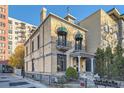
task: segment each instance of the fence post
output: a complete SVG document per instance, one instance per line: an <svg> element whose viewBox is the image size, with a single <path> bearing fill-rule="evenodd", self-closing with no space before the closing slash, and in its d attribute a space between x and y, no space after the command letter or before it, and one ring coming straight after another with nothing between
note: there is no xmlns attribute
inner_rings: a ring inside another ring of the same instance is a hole
<svg viewBox="0 0 124 93"><path fill-rule="evenodd" d="M50 84L50 74L49 76L49 86Z"/></svg>
<svg viewBox="0 0 124 93"><path fill-rule="evenodd" d="M40 84L42 80L42 75L40 73Z"/></svg>

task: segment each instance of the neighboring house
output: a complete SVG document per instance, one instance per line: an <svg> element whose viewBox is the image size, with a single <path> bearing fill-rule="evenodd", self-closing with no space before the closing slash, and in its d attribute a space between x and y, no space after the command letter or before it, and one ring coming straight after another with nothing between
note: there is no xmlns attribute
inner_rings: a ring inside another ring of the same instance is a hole
<svg viewBox="0 0 124 93"><path fill-rule="evenodd" d="M59 72L65 72L68 67L73 67L80 73L82 73L88 71L93 73L94 71L94 54L90 53L88 53L86 49L87 45L87 39L86 35L88 31L80 26L75 24L75 20L76 18L69 14L64 18L62 18L52 13L49 13L47 17L46 13L47 15L47 10L44 8L43 7L41 14L41 18L42 22L41 23L37 29L30 37L25 43L25 72L28 73L32 74L32 75L40 73L46 74L59 74Z"/></svg>

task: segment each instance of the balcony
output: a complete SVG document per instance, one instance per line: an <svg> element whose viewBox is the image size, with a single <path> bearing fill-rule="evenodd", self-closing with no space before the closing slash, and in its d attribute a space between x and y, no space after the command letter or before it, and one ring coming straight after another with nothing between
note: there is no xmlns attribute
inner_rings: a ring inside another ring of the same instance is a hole
<svg viewBox="0 0 124 93"><path fill-rule="evenodd" d="M69 41L64 41L66 42L57 40L56 43L56 48L59 50L64 52L70 49L71 47L71 42Z"/></svg>
<svg viewBox="0 0 124 93"><path fill-rule="evenodd" d="M17 27L16 29L26 29L26 24L24 23L20 23Z"/></svg>
<svg viewBox="0 0 124 93"><path fill-rule="evenodd" d="M85 48L81 46L75 46L75 48L74 52L85 52Z"/></svg>

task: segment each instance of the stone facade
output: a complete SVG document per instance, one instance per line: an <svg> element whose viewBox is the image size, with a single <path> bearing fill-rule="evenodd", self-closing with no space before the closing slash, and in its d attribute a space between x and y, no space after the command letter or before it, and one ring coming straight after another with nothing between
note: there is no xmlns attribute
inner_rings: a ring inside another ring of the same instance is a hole
<svg viewBox="0 0 124 93"><path fill-rule="evenodd" d="M71 66L73 67L80 73L86 72L86 61L88 58L90 59L94 57L94 55L86 52L86 42L87 44L86 38L87 30L75 24L74 23L75 18L71 15L70 14L65 17L65 19L58 16L54 14L50 13L45 19L44 16L40 16L43 17L42 22L38 28L37 29L25 43L25 48L26 52L25 59L25 69L26 73L34 73L53 74L57 74L63 72L65 72L66 69ZM77 43L77 46L79 43L80 47L81 48L77 47L78 50L75 49ZM43 15L45 15L43 11L44 9L46 13L46 11L44 8L42 11ZM78 33L79 37L75 37ZM93 70L93 65L92 67L92 72ZM91 64L91 59L90 62ZM80 41L81 39L81 43ZM58 29L59 28L61 29ZM66 42L63 42L64 41Z"/></svg>
<svg viewBox="0 0 124 93"><path fill-rule="evenodd" d="M108 15L104 10L101 9L99 10L85 19L79 22L79 24L80 26L85 28L88 29L87 38L88 36L87 41L87 51L93 53L95 53L97 48L100 47L98 48L103 48L105 49L109 44L110 46L114 52L114 49L118 43L118 39L117 36L118 38L117 32L118 34L118 27L117 27L118 25L116 21L111 18L112 17Z"/></svg>

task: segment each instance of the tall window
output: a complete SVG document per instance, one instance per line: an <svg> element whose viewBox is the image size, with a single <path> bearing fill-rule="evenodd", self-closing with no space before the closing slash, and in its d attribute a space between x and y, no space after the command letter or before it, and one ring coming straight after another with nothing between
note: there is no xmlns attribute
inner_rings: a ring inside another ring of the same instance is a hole
<svg viewBox="0 0 124 93"><path fill-rule="evenodd" d="M83 35L78 31L76 35L75 36L75 50L82 50L82 45Z"/></svg>
<svg viewBox="0 0 124 93"><path fill-rule="evenodd" d="M66 55L60 54L58 54L57 57L57 71L60 72L62 71L66 71Z"/></svg>
<svg viewBox="0 0 124 93"><path fill-rule="evenodd" d="M36 70L34 68L34 59L32 59L32 71Z"/></svg>
<svg viewBox="0 0 124 93"><path fill-rule="evenodd" d="M60 27L57 29L58 39L58 43L57 41L58 45L66 46L66 42L67 30L65 27Z"/></svg>
<svg viewBox="0 0 124 93"><path fill-rule="evenodd" d="M26 45L26 57L28 54L28 47Z"/></svg>
<svg viewBox="0 0 124 93"><path fill-rule="evenodd" d="M38 34L37 39L38 50L40 47L40 36Z"/></svg>
<svg viewBox="0 0 124 93"><path fill-rule="evenodd" d="M32 41L32 53L34 50L34 41Z"/></svg>
<svg viewBox="0 0 124 93"><path fill-rule="evenodd" d="M66 46L66 35L63 35L59 34L58 37L58 45Z"/></svg>
<svg viewBox="0 0 124 93"><path fill-rule="evenodd" d="M76 40L75 43L75 50L82 50L82 40Z"/></svg>

